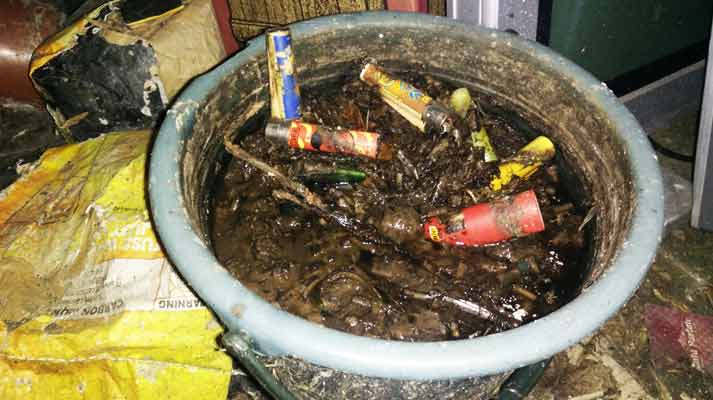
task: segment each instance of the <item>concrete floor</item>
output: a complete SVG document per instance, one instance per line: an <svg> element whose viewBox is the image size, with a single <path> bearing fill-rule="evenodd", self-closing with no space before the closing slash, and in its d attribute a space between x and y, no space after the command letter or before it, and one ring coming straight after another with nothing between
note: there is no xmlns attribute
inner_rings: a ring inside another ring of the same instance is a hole
<svg viewBox="0 0 713 400"><path fill-rule="evenodd" d="M609 399L635 400L642 399L713 399L713 376L696 370L687 361L673 367L655 365L649 354L649 335L643 322L644 308L647 303L662 305L682 311L713 316L713 233L695 230L688 226L688 214L677 223L670 227L662 242L655 261L645 280L635 295L623 309L595 334L567 351L557 355L536 387L526 399L533 400L561 399L580 400ZM688 110L676 116L670 126L653 132L652 136L665 146L682 153L691 154L694 150L697 127L697 112ZM688 179L692 177L692 164L659 156L661 165Z"/></svg>

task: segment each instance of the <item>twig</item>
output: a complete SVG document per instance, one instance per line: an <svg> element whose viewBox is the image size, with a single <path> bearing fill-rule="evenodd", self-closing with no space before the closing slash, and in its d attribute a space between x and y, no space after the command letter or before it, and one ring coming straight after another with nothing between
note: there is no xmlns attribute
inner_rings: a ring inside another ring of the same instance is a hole
<svg viewBox="0 0 713 400"><path fill-rule="evenodd" d="M448 148L449 143L448 139L442 139L437 145L433 147L433 148L429 154L428 157L434 160L437 158L438 154L439 154L444 151Z"/></svg>
<svg viewBox="0 0 713 400"><path fill-rule="evenodd" d="M284 187L290 191L299 195L304 199L306 203L323 211L327 211L327 207L318 196L314 194L305 186L295 181L291 180L279 171L271 166L253 156L239 146L232 143L226 135L224 138L224 144L226 148L232 155L241 160L262 171L269 176L275 179Z"/></svg>
<svg viewBox="0 0 713 400"><path fill-rule="evenodd" d="M431 202L435 202L437 199L440 193L441 188L444 183L445 176L444 176L439 179L439 180L435 187L433 192L431 196Z"/></svg>
<svg viewBox="0 0 713 400"><path fill-rule="evenodd" d="M449 213L449 209L445 207L441 207L432 210L424 214L424 217L428 218L430 217L442 215Z"/></svg>
<svg viewBox="0 0 713 400"><path fill-rule="evenodd" d="M419 292L404 288L403 293L407 296L419 300L428 300L437 299L453 305L465 312L476 316L480 318L494 322L500 321L508 325L512 328L520 325L515 320L506 316L498 315L483 306L472 301L454 298L435 291L431 291L428 293Z"/></svg>
<svg viewBox="0 0 713 400"><path fill-rule="evenodd" d="M397 153L397 157L407 168L412 175L413 175L416 180L419 180L419 176L417 171L413 164L410 161L406 156L402 150L398 150Z"/></svg>
<svg viewBox="0 0 713 400"><path fill-rule="evenodd" d="M554 207L553 212L558 215L563 214L571 210L575 206L571 203L567 203Z"/></svg>
<svg viewBox="0 0 713 400"><path fill-rule="evenodd" d="M513 291L531 301L535 301L537 299L537 295L536 295L532 292L522 287L517 285L513 285L512 290L513 288Z"/></svg>
<svg viewBox="0 0 713 400"><path fill-rule="evenodd" d="M581 231L588 222L590 222L597 213L598 209L599 208L595 205L595 206L591 207L579 227L578 226L578 231Z"/></svg>
<svg viewBox="0 0 713 400"><path fill-rule="evenodd" d="M478 202L476 197L472 190L468 189L465 189L465 191L470 197L474 204L477 204Z"/></svg>
<svg viewBox="0 0 713 400"><path fill-rule="evenodd" d="M351 232L362 241L390 245L400 253L407 254L406 252L389 239L381 236L374 226L362 222L340 212L331 209L322 201L320 197L313 193L305 186L288 178L278 170L253 156L236 144L232 143L227 134L223 139L225 148L235 157L249 164L273 178L288 191L273 191L273 196L292 202L312 211Z"/></svg>
<svg viewBox="0 0 713 400"><path fill-rule="evenodd" d="M281 200L288 201L293 203L303 208L310 209L310 206L301 200L296 196L288 192L281 190L273 190L272 194L275 199Z"/></svg>

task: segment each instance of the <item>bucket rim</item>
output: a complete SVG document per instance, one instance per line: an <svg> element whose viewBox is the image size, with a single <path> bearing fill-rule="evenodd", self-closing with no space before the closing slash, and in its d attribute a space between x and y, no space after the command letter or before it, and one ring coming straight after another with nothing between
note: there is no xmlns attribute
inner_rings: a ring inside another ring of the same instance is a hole
<svg viewBox="0 0 713 400"><path fill-rule="evenodd" d="M605 272L576 298L550 314L518 328L477 338L436 342L403 342L357 336L321 326L275 308L242 285L222 266L192 227L182 196L181 164L184 146L192 132L196 115L204 98L219 87L221 79L264 52L264 35L252 40L246 48L195 80L180 94L166 115L152 148L149 166L149 202L157 234L170 260L204 303L212 309L228 329L246 333L263 353L272 356L288 355L322 366L350 373L382 378L418 380L456 379L502 373L543 360L575 344L594 331L619 310L635 292L652 262L663 231L663 185L657 158L637 121L605 85L583 69L547 47L511 34L440 17L423 14L380 11L322 17L289 25L294 38L309 36L331 29L351 29L388 23L390 27L420 28L437 23L460 35L487 35L495 42L507 40L509 46L531 54L534 59L571 78L573 87L607 113L616 133L628 153L633 192L635 196L631 221L625 239Z"/></svg>

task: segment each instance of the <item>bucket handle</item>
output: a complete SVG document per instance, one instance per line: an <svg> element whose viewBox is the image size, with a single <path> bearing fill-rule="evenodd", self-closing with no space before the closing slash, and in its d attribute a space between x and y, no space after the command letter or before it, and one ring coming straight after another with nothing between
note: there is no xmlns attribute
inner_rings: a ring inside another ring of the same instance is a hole
<svg viewBox="0 0 713 400"><path fill-rule="evenodd" d="M252 377L276 400L298 400L296 396L275 377L256 355L251 344L250 338L235 331L231 331L224 334L221 339L223 345L227 351L232 357L236 358Z"/></svg>

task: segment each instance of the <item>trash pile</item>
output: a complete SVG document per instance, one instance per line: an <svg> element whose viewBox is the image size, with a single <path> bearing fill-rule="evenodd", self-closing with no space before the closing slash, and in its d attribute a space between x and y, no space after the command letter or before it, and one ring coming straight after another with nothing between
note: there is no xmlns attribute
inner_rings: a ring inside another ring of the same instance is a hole
<svg viewBox="0 0 713 400"><path fill-rule="evenodd" d="M222 15L219 1L199 0L184 3L178 0L146 2L145 1L107 1L83 14L47 40L35 50L29 69L30 78L48 107L59 132L70 142L88 139L107 132L153 128L159 123L170 102L190 79L210 69L237 49L233 36L223 34L224 27L229 24L227 15Z"/></svg>
<svg viewBox="0 0 713 400"><path fill-rule="evenodd" d="M272 304L316 323L355 334L398 340L419 341L471 338L512 328L547 314L575 296L587 268L590 215L575 204L559 176L562 162L555 162L555 146L546 136L538 135L529 127L517 126L464 87L458 88L427 75L403 73L398 76L371 59L355 67L354 74L319 87L299 88L289 30L276 29L266 33L271 102L270 117L259 129L225 133L225 148L234 156L215 194L213 242L217 257L246 285Z"/></svg>

